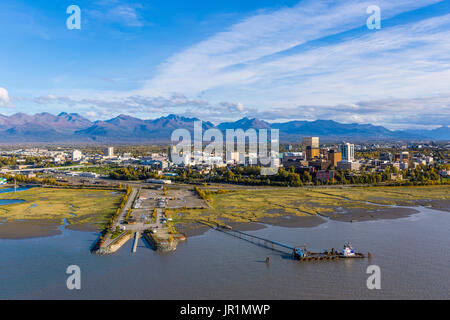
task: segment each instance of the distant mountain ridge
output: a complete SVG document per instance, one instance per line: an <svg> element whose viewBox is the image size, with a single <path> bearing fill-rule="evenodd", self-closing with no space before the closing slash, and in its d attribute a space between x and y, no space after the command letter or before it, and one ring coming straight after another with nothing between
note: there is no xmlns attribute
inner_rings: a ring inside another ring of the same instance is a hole
<svg viewBox="0 0 450 320"><path fill-rule="evenodd" d="M123 114L109 120L92 122L78 114L63 112L55 116L49 113L41 113L33 115L18 113L10 116L0 115L0 143L4 144L13 143L129 143L166 142L170 141L172 132L177 129L186 129L193 133L194 122L200 119L172 115L151 120L145 120ZM279 129L281 142L297 142L304 136L319 136L324 141L334 141L351 140L355 141L406 140L450 140L450 128L445 126L432 130L422 130L392 131L384 127L367 124L344 124L329 120L305 121L294 121L283 123L271 123L257 119L244 118L233 122L227 122L221 123L216 126L212 122L202 121L203 129L217 128L224 132L228 129Z"/></svg>
<svg viewBox="0 0 450 320"><path fill-rule="evenodd" d="M240 129L246 130L251 129L269 129L273 128L270 123L257 119L250 119L246 117L244 118L239 120L235 122L226 122L222 123L217 126L219 129L223 131L229 129L235 129L233 130Z"/></svg>
<svg viewBox="0 0 450 320"><path fill-rule="evenodd" d="M193 132L194 122L200 120L196 118L187 118L171 115L153 120L144 120L125 115L119 115L118 117L105 121L97 121L91 126L85 129L74 132L74 135L80 139L86 139L99 142L106 141L113 139L124 142L129 141L143 142L148 141L162 142L170 140L172 132L177 129L183 128ZM203 126L204 130L214 127L212 123L204 121Z"/></svg>
<svg viewBox="0 0 450 320"><path fill-rule="evenodd" d="M449 140L450 134L450 127L448 126L444 126L444 125L440 127L432 130L407 130L406 132L410 134L428 137L434 137L434 139L439 140Z"/></svg>

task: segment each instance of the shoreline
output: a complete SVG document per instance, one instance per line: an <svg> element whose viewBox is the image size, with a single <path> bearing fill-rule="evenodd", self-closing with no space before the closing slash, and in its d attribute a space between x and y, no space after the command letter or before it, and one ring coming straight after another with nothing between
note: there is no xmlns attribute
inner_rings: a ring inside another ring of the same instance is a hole
<svg viewBox="0 0 450 320"><path fill-rule="evenodd" d="M60 222L59 224L52 220L28 220L24 221L2 221L0 224L0 240L24 240L29 239L50 237L60 235L63 233L60 229L62 225Z"/></svg>
<svg viewBox="0 0 450 320"><path fill-rule="evenodd" d="M348 209L344 212L338 213L334 212L327 217L332 220L350 223L357 222L369 221L386 220L394 220L399 219L406 218L419 213L418 207L400 207L396 206L396 207L385 208L376 210L365 211L357 209Z"/></svg>
<svg viewBox="0 0 450 320"><path fill-rule="evenodd" d="M343 211L336 207L334 212L326 215L306 216L287 215L271 217L264 217L258 221L250 222L242 222L224 221L224 223L240 231L253 231L265 229L267 225L289 228L313 228L326 223L331 220L349 223L357 222L383 220L393 220L405 218L420 213L420 207L443 212L450 212L447 204L450 200L445 199L441 200L418 200L415 206L411 207L401 206L387 206L383 208L372 210L352 208L347 208ZM60 235L66 230L84 232L99 232L98 228L91 224L83 224L77 225L65 224L58 220L22 220L10 221L4 220L0 222L0 240L20 240L49 237ZM177 230L182 233L187 237L201 236L211 229L209 227L193 222L176 225Z"/></svg>
<svg viewBox="0 0 450 320"><path fill-rule="evenodd" d="M11 188L5 188L0 191L0 202L7 202L0 206L0 239L5 239L13 240L39 238L50 237L62 234L64 230L100 233L106 224L109 212L115 210L115 203L121 194L111 195L109 190L87 190L80 191L76 190L72 193L62 190L50 190L43 188L23 188L16 195Z"/></svg>

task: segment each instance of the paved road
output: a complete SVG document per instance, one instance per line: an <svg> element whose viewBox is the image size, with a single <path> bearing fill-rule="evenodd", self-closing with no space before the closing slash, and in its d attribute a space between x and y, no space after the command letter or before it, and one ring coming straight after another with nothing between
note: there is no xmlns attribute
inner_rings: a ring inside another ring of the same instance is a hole
<svg viewBox="0 0 450 320"><path fill-rule="evenodd" d="M132 188L132 190L128 198L127 202L124 207L123 207L121 212L114 225L114 227L119 226L121 226L123 221L124 221L128 211L132 206L136 198L139 193L139 189L137 188Z"/></svg>
<svg viewBox="0 0 450 320"><path fill-rule="evenodd" d="M89 166L81 165L77 165L75 166L70 166L56 167L36 168L29 168L13 170L6 169L5 171L8 173L27 172L38 172L42 171L61 170L65 170L81 168L84 167L82 168L98 167L96 166Z"/></svg>
<svg viewBox="0 0 450 320"><path fill-rule="evenodd" d="M137 223L135 224L127 225L123 225L123 227L127 230L129 230L134 232L143 231L151 229L161 229L165 227L165 224L161 223L161 219L164 217L163 210L164 209L157 209L157 212L156 219L155 223L150 224L146 224L142 222Z"/></svg>
<svg viewBox="0 0 450 320"><path fill-rule="evenodd" d="M128 211L132 206L136 198L140 192L140 188L133 187L129 197L119 216L114 223L113 230L115 230L118 226L127 231L131 231L134 233L141 233L144 231L151 229L164 230L166 227L166 225L160 221L164 218L164 208L157 208L156 215L156 222L149 224L145 224L144 222L140 222L133 224L122 224ZM114 243L119 238L114 239L108 238L103 242L103 247L106 247Z"/></svg>
<svg viewBox="0 0 450 320"><path fill-rule="evenodd" d="M121 222L124 220L129 208L131 208L132 204L133 204L135 199L138 194L139 189L135 188L132 188L132 190L129 196L127 201L118 217L114 223L112 229L115 230L117 226L122 226ZM110 245L117 240L117 238L115 239L107 238L104 242L103 246L106 247Z"/></svg>

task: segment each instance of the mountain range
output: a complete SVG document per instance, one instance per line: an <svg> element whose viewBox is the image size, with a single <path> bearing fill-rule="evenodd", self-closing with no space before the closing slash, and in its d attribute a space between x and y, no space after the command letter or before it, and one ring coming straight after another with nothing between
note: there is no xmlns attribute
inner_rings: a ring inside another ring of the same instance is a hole
<svg viewBox="0 0 450 320"><path fill-rule="evenodd" d="M67 113L63 112L58 115L47 113L41 113L33 115L18 113L10 116L0 115L0 144L25 143L120 143L169 142L173 131L177 129L186 129L192 132L196 118L189 118L173 115L152 120L145 120L126 115L120 115L110 120L93 122L75 113ZM304 136L319 136L324 141L341 141L345 139L355 141L408 140L450 140L450 129L448 125L432 130L422 130L392 131L384 127L367 124L344 124L329 120L305 121L294 121L283 123L271 123L256 119L244 118L234 122L226 122L215 125L210 122L202 121L203 130L214 128L224 131L228 129L279 129L281 142L297 142Z"/></svg>

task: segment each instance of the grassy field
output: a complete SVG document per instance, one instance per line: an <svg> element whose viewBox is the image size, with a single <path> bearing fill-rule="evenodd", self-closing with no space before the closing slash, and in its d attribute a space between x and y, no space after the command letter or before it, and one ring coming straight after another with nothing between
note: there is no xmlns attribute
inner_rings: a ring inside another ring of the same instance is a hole
<svg viewBox="0 0 450 320"><path fill-rule="evenodd" d="M375 210L380 208L376 204L414 206L421 200L450 200L450 186L431 186L429 187L380 187L358 188L289 188L269 189L237 190L229 193L213 195L209 202L211 208L204 210L181 210L172 214L174 221L180 223L196 220L209 220L213 222L217 222L226 220L238 222L256 222L266 217L279 217L289 215L301 216L330 215L338 208L346 209Z"/></svg>
<svg viewBox="0 0 450 320"><path fill-rule="evenodd" d="M104 190L53 189L41 188L33 188L28 190L15 193L0 194L0 199L15 199L26 200L22 203L0 206L0 220L16 221L19 220L55 220L60 224L64 218L72 225L80 228L88 226L97 230L103 227L117 208L122 200L123 194Z"/></svg>

